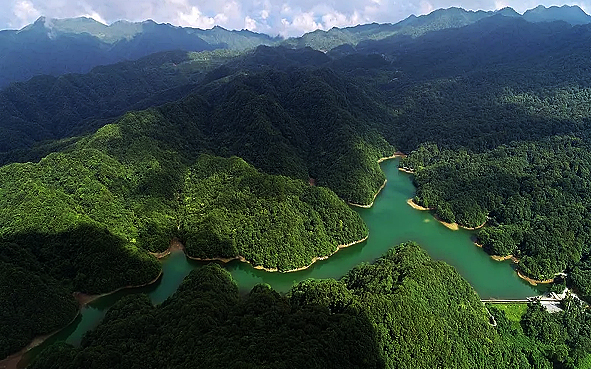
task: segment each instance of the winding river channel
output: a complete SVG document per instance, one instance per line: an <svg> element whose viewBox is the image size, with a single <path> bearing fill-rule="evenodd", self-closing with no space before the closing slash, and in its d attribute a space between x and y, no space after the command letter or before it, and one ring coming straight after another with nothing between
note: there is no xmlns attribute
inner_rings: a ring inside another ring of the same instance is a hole
<svg viewBox="0 0 591 369"><path fill-rule="evenodd" d="M368 209L354 208L368 225L370 234L369 239L363 243L341 250L326 260L318 261L306 270L290 273L272 273L252 268L250 264L234 261L226 265L226 269L230 271L241 290L247 291L259 283L267 283L279 291L286 292L295 283L308 278L339 278L353 267L363 262L372 262L392 246L409 240L416 241L435 259L443 260L456 268L459 272L474 288L482 298L520 299L538 294L534 288L517 276L511 261L498 262L493 260L481 249L473 244L474 231L463 230L453 231L436 221L428 211L421 211L411 208L406 201L414 195L415 190L411 180L411 175L398 171L398 159L385 161L381 165L388 179L387 185L377 197L373 207ZM98 325L109 307L122 297L132 293L147 293L154 304L159 304L174 293L186 275L192 270L206 264L187 259L182 251L177 251L162 260L163 274L159 281L150 286L124 290L101 298L84 307L77 319L68 326L38 346L28 351L18 366L23 367L44 348L56 341L62 340L75 345L79 344L84 333Z"/></svg>

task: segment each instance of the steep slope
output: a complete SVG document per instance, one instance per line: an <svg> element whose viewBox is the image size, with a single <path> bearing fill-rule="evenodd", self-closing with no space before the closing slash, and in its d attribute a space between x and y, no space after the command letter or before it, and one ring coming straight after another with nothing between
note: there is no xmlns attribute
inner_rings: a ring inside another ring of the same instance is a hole
<svg viewBox="0 0 591 369"><path fill-rule="evenodd" d="M575 5L573 6L564 5L560 7L554 6L547 8L542 5L536 6L536 8L528 10L522 15L524 19L530 22L542 22L563 21L573 25L587 24L591 22L591 16L587 15L580 7Z"/></svg>
<svg viewBox="0 0 591 369"><path fill-rule="evenodd" d="M292 69L275 71L264 69L258 73L230 75L205 86L183 100L147 110L128 113L114 123L105 125L95 133L71 143L67 150L50 154L37 163L15 163L0 168L0 240L35 262L11 260L7 271L31 273L30 287L22 292L20 311L34 311L40 299L27 293L42 278L47 278L47 304L53 306L45 316L53 324L34 326L25 330L18 329L24 316L8 312L8 350L14 350L37 334L44 333L71 318L72 292L102 293L126 286L142 285L156 279L160 269L156 259L147 252L164 251L175 237L186 243L189 255L204 258L242 257L254 265L283 271L307 266L317 258L332 255L338 246L355 243L367 236L367 230L358 215L328 188L309 187L308 180L312 172L318 184L328 185L348 200L368 204L385 179L377 163L379 157L392 154L394 150L377 132L375 127L385 123L386 115L357 85L329 70ZM223 156L240 155L255 165L257 170L238 158L226 159L203 156L204 152ZM0 295L9 295L13 282L0 286Z"/></svg>
<svg viewBox="0 0 591 369"><path fill-rule="evenodd" d="M304 182L283 177L262 174L239 158L225 159L202 155L187 173L182 194L183 207L180 228L187 253L191 257L209 258L213 255L225 258L244 258L256 266L283 271L307 266L319 258L327 257L336 252L338 246L352 245L365 239L369 233L357 213L350 211L345 203L340 200L331 192L321 187L310 186Z"/></svg>
<svg viewBox="0 0 591 369"><path fill-rule="evenodd" d="M419 16L412 15L396 24L365 24L352 27L339 28L335 27L327 31L319 30L307 33L300 37L287 39L281 44L299 48L308 46L318 50L329 51L342 45L355 46L365 41L377 41L396 36L403 38L403 36L414 38L436 31L460 28L494 16L503 16L511 18L519 18L532 23L562 21L572 25L587 24L591 22L591 16L587 15L579 6L545 7L541 5L534 9L528 10L522 16L513 9L508 7L495 11L470 11L462 8L452 7L445 9L438 9L428 14Z"/></svg>
<svg viewBox="0 0 591 369"><path fill-rule="evenodd" d="M69 74L58 77L41 76L22 83L14 83L0 92L0 115L4 117L0 124L0 163L38 160L61 143L54 143L45 148L43 141L64 139L92 132L129 110L140 110L184 97L201 84L214 81L237 74L272 68L285 70L294 67L322 66L331 60L322 53L308 49L294 50L282 48L260 47L248 52L217 50L210 52L167 52L154 54L132 62L123 62L112 65L97 67L87 74ZM28 150L33 146L39 146L33 152Z"/></svg>
<svg viewBox="0 0 591 369"><path fill-rule="evenodd" d="M483 18L491 16L492 12L487 12L481 11L475 12L453 7L453 8L436 10L429 14L417 17L413 15L395 24L378 24L376 23L344 28L333 28L328 31L317 30L306 34L298 38L287 39L282 44L299 48L308 46L319 50L328 51L336 47L344 44L355 45L363 41L374 40L379 40L396 35L403 35L416 37L431 31L435 31L443 29L461 27L475 22Z"/></svg>
<svg viewBox="0 0 591 369"><path fill-rule="evenodd" d="M423 142L434 142L450 147L467 147L474 150L491 149L501 144L517 140L537 139L554 135L587 132L584 122L589 116L585 104L589 73L585 62L589 57L589 25L572 27L564 23L528 23L518 18L489 17L475 24L458 29L441 31L413 39L397 37L358 45L357 51L368 55L381 54L397 73L376 81L397 116L388 138L404 151L410 151ZM348 58L362 58L351 54ZM564 99L573 102L566 105Z"/></svg>
<svg viewBox="0 0 591 369"><path fill-rule="evenodd" d="M4 57L0 61L0 87L5 87L11 82L24 81L34 76L43 74L57 76L68 73L86 73L96 66L110 64L127 60L134 60L158 52L177 50L190 51L202 51L218 49L244 50L263 44L273 44L277 41L269 36L250 32L230 31L219 28L209 30L175 27L169 24L158 24L152 21L145 21L140 23L120 22L107 26L88 18L61 19L48 19L42 16L34 23L17 31L8 30L0 32L0 51Z"/></svg>
<svg viewBox="0 0 591 369"><path fill-rule="evenodd" d="M292 69L286 72L269 70L264 72L236 76L227 83L209 85L200 90L202 96L193 95L179 102L154 109L126 114L120 121L124 142L138 141L135 137L144 135L158 142L161 148L174 147L185 157L195 158L200 152L211 152L222 156L237 155L268 173L285 175L306 180L314 178L317 184L331 188L344 200L365 204L369 203L385 178L377 163L379 157L392 155L394 150L378 132L378 128L388 124L390 117L381 105L371 100L362 88L330 70ZM106 141L102 147L114 155L118 155L117 145Z"/></svg>
<svg viewBox="0 0 591 369"><path fill-rule="evenodd" d="M36 77L26 82L12 84L0 92L0 114L3 118L0 124L0 162L39 159L34 157L27 157L27 149L44 141L62 139L92 132L131 109L142 109L178 99L188 94L208 72L237 54L221 51L194 53L188 53L179 51L153 54L133 62L123 62L113 65L97 67L87 74L68 74L58 77L44 76ZM18 149L22 151L14 153L9 152Z"/></svg>
<svg viewBox="0 0 591 369"><path fill-rule="evenodd" d="M570 280L588 296L590 286L585 280L589 267L588 227L586 223L590 182L586 171L591 162L587 154L590 134L589 89L589 25L572 27L563 22L533 24L515 18L491 17L464 28L429 34L414 40L397 38L358 45L357 50L364 50L369 54L380 52L399 70L395 78L379 83L397 114L391 133L384 135L404 151L418 150L402 165L416 171L417 201L428 207L434 207L439 218L470 227L481 226L487 219L490 226L481 232L480 239L489 252L506 256L513 254L520 259L519 270L537 280L550 280L559 272L574 272ZM419 146L427 141L437 145Z"/></svg>
<svg viewBox="0 0 591 369"><path fill-rule="evenodd" d="M488 322L488 315L470 286L449 266L432 260L413 243L397 246L373 265L365 265L352 270L342 281L326 280L300 282L284 297L265 286L257 286L246 296L240 297L230 275L214 264L192 272L172 298L155 308L143 296L132 296L111 309L104 322L84 340L81 349L59 344L45 351L32 368L65 368L85 366L92 360L94 367L134 367L150 363L155 366L181 367L189 363L203 368L241 367L286 368L290 367L365 368L392 368L401 367L428 368L433 366L499 368L504 367L502 342Z"/></svg>
<svg viewBox="0 0 591 369"><path fill-rule="evenodd" d="M276 45L281 44L294 48L311 47L318 50L327 51L345 44L354 46L363 41L378 40L394 36L416 37L438 30L462 27L495 15L522 18L530 22L542 22L563 21L573 25L590 23L590 18L579 6L549 7L539 6L520 15L510 8L505 8L498 11L469 11L459 8L438 9L429 14L417 17L413 15L395 24L370 24L344 28L333 28L327 31L316 30L299 37L285 40L245 30L239 31L230 31L217 26L210 30L176 27L169 24L158 24L150 20L139 23L120 21L108 26L88 18L58 19L39 18L36 22L18 31L0 31L0 50L5 57L0 62L0 88L16 81L23 81L40 74L59 75L67 73L86 73L94 66L108 64L126 60L134 60L156 52L175 50L198 51L219 49L242 50L254 48L260 45Z"/></svg>

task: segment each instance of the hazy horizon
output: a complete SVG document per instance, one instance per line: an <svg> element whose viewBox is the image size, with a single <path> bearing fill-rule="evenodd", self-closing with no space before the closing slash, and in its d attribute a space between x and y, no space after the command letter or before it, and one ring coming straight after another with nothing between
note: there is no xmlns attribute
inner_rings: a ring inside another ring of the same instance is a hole
<svg viewBox="0 0 591 369"><path fill-rule="evenodd" d="M375 22L382 23L396 23L412 15L420 16L441 8L460 7L469 10L497 10L508 6L521 13L540 5L549 6L576 5L586 12L591 8L591 1L557 3L549 2L502 0L430 0L413 0L402 5L390 0L355 0L344 3L338 3L334 1L286 0L280 3L267 0L226 0L214 3L201 0L130 1L125 3L112 0L101 1L93 0L74 1L62 0L0 0L6 2L5 8L10 10L0 15L0 29L19 29L33 22L41 16L49 18L71 18L85 16L96 20L104 24L111 24L120 20L135 22L151 19L159 23L169 23L176 26L192 27L206 29L219 26L232 30L245 29L274 36L279 35L286 37L298 36L318 29L325 30L335 27L344 27Z"/></svg>

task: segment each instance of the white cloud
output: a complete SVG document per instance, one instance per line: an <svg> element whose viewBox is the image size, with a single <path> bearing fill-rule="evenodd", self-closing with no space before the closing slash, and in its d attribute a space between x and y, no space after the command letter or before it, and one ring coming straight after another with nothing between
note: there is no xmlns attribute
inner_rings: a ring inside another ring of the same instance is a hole
<svg viewBox="0 0 591 369"><path fill-rule="evenodd" d="M223 25L228 23L229 19L224 13L217 13L214 18L214 22L218 25Z"/></svg>
<svg viewBox="0 0 591 369"><path fill-rule="evenodd" d="M37 10L32 2L27 0L22 0L16 2L13 8L13 12L14 16L18 19L18 24L15 24L16 27L20 28L35 21L41 14L39 10Z"/></svg>
<svg viewBox="0 0 591 369"><path fill-rule="evenodd" d="M198 7L192 6L189 12L187 13L180 11L178 13L177 18L175 23L182 26L192 27L206 29L212 28L215 24L214 18L205 16L202 14Z"/></svg>
<svg viewBox="0 0 591 369"><path fill-rule="evenodd" d="M288 4L284 3L281 7L281 14L290 14L292 13L292 9L291 8Z"/></svg>
<svg viewBox="0 0 591 369"><path fill-rule="evenodd" d="M427 14L436 9L434 7L430 2L426 1L421 1L420 6L420 14Z"/></svg>
<svg viewBox="0 0 591 369"><path fill-rule="evenodd" d="M209 28L218 25L231 29L248 28L273 35L296 36L317 29L327 30L333 27L342 27L371 22L383 22L395 23L413 14L418 15L428 13L436 9L457 6L472 10L495 10L509 5L520 13L541 3L546 6L563 5L552 0L351 0L344 1L328 0L135 0L1 0L8 11L0 12L0 28L19 28L33 21L42 14L50 18L59 18L87 16L107 24L122 19L137 21L152 19L157 22L202 28ZM578 5L586 11L591 8L591 0L577 0L566 3L570 5Z"/></svg>
<svg viewBox="0 0 591 369"><path fill-rule="evenodd" d="M80 15L86 17L91 18L101 23L106 24L107 24L107 21L99 14L95 11L91 11L91 12L84 14Z"/></svg>
<svg viewBox="0 0 591 369"><path fill-rule="evenodd" d="M295 15L291 21L283 17L281 21L284 28L278 32L285 37L299 35L319 29L324 29L322 24L316 21L315 17L313 12L306 12Z"/></svg>
<svg viewBox="0 0 591 369"><path fill-rule="evenodd" d="M497 10L502 9L508 6L508 5L507 1L503 0L498 0L500 1L495 1L495 6L494 4L495 10Z"/></svg>
<svg viewBox="0 0 591 369"><path fill-rule="evenodd" d="M324 29L330 29L334 27L341 27L357 25L363 22L362 18L356 10L352 15L348 16L344 14L336 11L322 15L322 21Z"/></svg>
<svg viewBox="0 0 591 369"><path fill-rule="evenodd" d="M257 29L257 23L255 20L248 16L246 16L244 20L244 28L249 30L254 31Z"/></svg>

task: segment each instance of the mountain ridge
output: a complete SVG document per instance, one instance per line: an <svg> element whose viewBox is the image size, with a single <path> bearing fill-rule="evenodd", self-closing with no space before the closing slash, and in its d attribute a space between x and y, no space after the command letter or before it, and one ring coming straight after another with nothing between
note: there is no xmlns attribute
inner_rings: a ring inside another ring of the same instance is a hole
<svg viewBox="0 0 591 369"><path fill-rule="evenodd" d="M167 23L159 23L149 20L139 22L119 21L106 25L87 17L56 19L41 16L33 23L18 30L0 30L0 50L6 57L0 61L0 89L12 82L24 81L34 76L44 74L57 76L68 73L86 73L96 66L105 65L127 60L135 60L156 52L179 50L190 51L209 51L217 49L225 49L239 51L249 50L261 45L273 46L280 45L293 48L309 47L326 52L338 46L349 44L354 46L364 41L384 39L396 35L420 36L428 32L465 26L486 18L498 15L521 18L531 22L563 21L573 25L591 24L591 18L579 6L547 7L539 6L521 15L511 8L505 8L493 11L473 11L455 7L436 10L428 14L419 16L412 15L397 23L372 23L340 28L334 27L327 31L317 30L305 34L300 37L285 39L247 30L228 30L219 26L208 29L175 26Z"/></svg>

